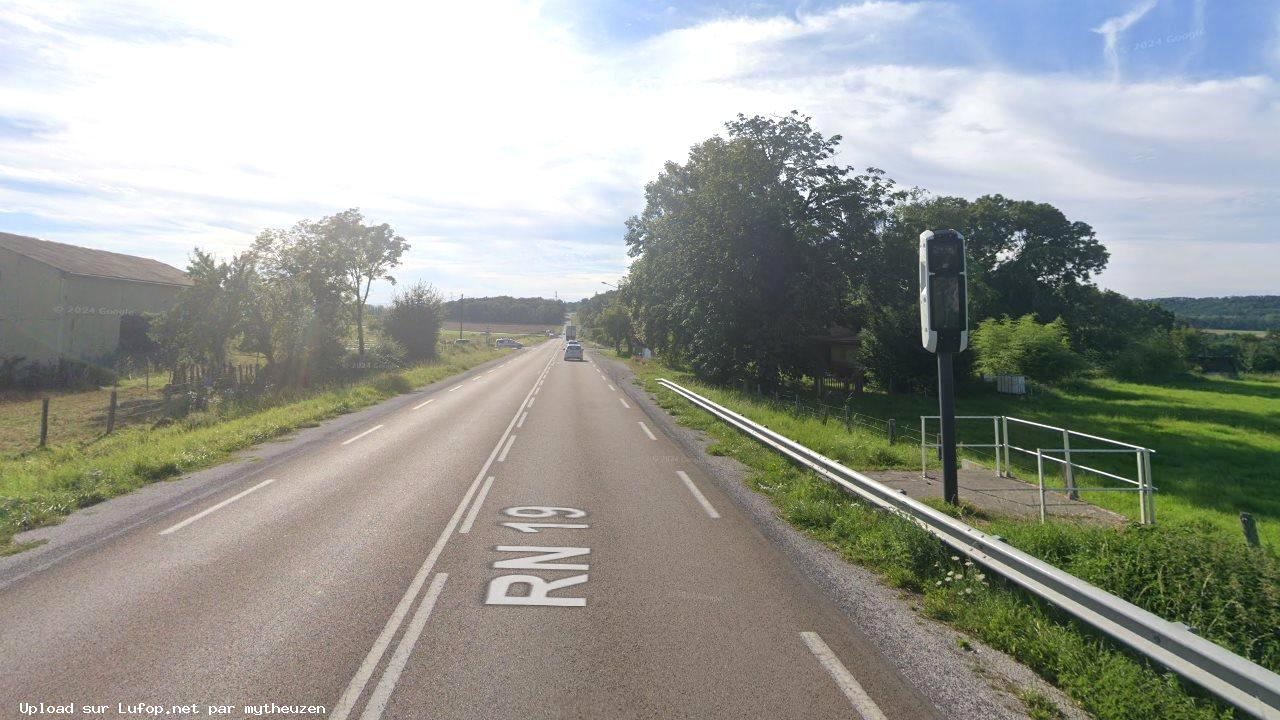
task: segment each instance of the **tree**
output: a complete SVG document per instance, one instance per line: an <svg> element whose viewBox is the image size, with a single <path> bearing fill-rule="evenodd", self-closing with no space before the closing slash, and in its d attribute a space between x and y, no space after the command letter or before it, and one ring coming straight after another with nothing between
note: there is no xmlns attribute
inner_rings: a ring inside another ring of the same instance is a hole
<svg viewBox="0 0 1280 720"><path fill-rule="evenodd" d="M1028 314L1016 320L1006 317L999 319L989 318L983 321L972 335L971 344L975 358L974 368L979 372L990 375L1024 375L1034 380L1050 383L1066 379L1082 371L1087 363L1070 349L1065 321L1059 318L1047 324L1038 323L1034 315Z"/></svg>
<svg viewBox="0 0 1280 720"><path fill-rule="evenodd" d="M614 345L615 352L621 354L621 346L624 341L629 341L631 332L631 322L624 307L618 304L609 305L597 318L595 324L606 341Z"/></svg>
<svg viewBox="0 0 1280 720"><path fill-rule="evenodd" d="M391 305L385 312L383 323L387 334L404 348L407 358L412 361L424 360L435 356L442 321L441 296L431 285L419 281L405 290L395 294Z"/></svg>
<svg viewBox="0 0 1280 720"><path fill-rule="evenodd" d="M826 333L848 291L847 272L864 237L875 230L893 186L875 172L855 176L849 168L831 164L840 137L825 137L811 128L810 118L794 113L782 118L740 117L726 124L728 138L715 136L693 147L686 164L667 163L657 179L647 186L644 212L628 220L626 241L635 260L629 272L627 309L643 342L676 360L687 359L697 376L720 383L753 375L765 387L812 370L815 359L806 339Z"/></svg>
<svg viewBox="0 0 1280 720"><path fill-rule="evenodd" d="M385 279L394 285L396 281L389 271L399 265L402 255L409 247L404 238L397 235L388 224L366 226L362 215L356 207L322 219L319 229L326 243L336 247L338 260L354 310L358 341L358 354L363 362L365 352L364 313L373 280Z"/></svg>
<svg viewBox="0 0 1280 720"><path fill-rule="evenodd" d="M230 341L239 333L247 299L242 291L251 269L248 256L238 256L231 261L219 261L212 255L195 247L186 270L193 283L181 293L177 302L156 324L152 334L168 362L192 361L214 368L225 366Z"/></svg>

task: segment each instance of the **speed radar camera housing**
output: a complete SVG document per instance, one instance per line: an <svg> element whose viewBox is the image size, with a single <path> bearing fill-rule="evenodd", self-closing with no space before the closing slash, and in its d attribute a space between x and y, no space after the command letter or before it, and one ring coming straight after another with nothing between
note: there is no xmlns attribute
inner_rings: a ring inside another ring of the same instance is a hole
<svg viewBox="0 0 1280 720"><path fill-rule="evenodd" d="M920 234L919 259L921 337L923 346L930 352L959 352L965 349L968 343L967 292L967 278L963 235L956 231L948 229L935 231L929 230Z"/></svg>

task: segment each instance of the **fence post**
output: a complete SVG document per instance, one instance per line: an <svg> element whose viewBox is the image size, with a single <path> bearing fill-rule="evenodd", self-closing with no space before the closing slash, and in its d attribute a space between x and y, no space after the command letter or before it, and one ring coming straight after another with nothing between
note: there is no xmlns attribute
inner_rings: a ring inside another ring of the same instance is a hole
<svg viewBox="0 0 1280 720"><path fill-rule="evenodd" d="M995 442L995 447L990 448L996 455L996 477L999 478L1005 477L1005 474L1000 472L1000 418L996 418L996 416L992 416L991 421L991 428L993 433L996 433Z"/></svg>
<svg viewBox="0 0 1280 720"><path fill-rule="evenodd" d="M1064 457L1064 479L1065 485L1068 491L1067 496L1073 500L1078 500L1079 496L1075 485L1069 438L1070 430L1063 429L1062 434Z"/></svg>
<svg viewBox="0 0 1280 720"><path fill-rule="evenodd" d="M1005 477L1012 477L1010 462L1009 449L1008 416L1001 416L1002 430L1002 438L1004 457L1004 466Z"/></svg>
<svg viewBox="0 0 1280 720"><path fill-rule="evenodd" d="M920 435L921 439L921 464L922 462L921 478L927 478L926 431L926 424L925 417L921 415L921 431Z"/></svg>
<svg viewBox="0 0 1280 720"><path fill-rule="evenodd" d="M1037 468L1040 510L1040 520L1043 524L1046 520L1047 514L1043 465L1043 454L1041 449L1037 447Z"/></svg>
<svg viewBox="0 0 1280 720"><path fill-rule="evenodd" d="M846 399L843 410L843 415L844 425L846 433L851 433L851 421L849 404Z"/></svg>
<svg viewBox="0 0 1280 720"><path fill-rule="evenodd" d="M1152 474L1150 458L1150 450L1144 448L1141 453L1143 461L1146 490L1146 514L1148 523L1155 524L1154 495L1154 488L1152 480Z"/></svg>
<svg viewBox="0 0 1280 720"><path fill-rule="evenodd" d="M800 415L800 405L801 401L800 397L800 393L797 391L795 395L795 411L798 418Z"/></svg>
<svg viewBox="0 0 1280 720"><path fill-rule="evenodd" d="M828 408L824 401L821 405L821 422L823 425L827 424L828 418Z"/></svg>
<svg viewBox="0 0 1280 720"><path fill-rule="evenodd" d="M109 405L107 413L106 428L106 434L110 434L113 432L116 418L118 400L117 391L112 389L110 396Z"/></svg>
<svg viewBox="0 0 1280 720"><path fill-rule="evenodd" d="M40 427L40 432L39 447L45 447L47 443L48 429L48 423L50 399L48 396L42 398L42 405Z"/></svg>
<svg viewBox="0 0 1280 720"><path fill-rule="evenodd" d="M1255 521L1251 513L1245 512L1241 512L1239 517L1243 532L1248 546L1256 548L1260 546L1260 541Z"/></svg>
<svg viewBox="0 0 1280 720"><path fill-rule="evenodd" d="M888 423L887 436L888 434L888 444L894 444L896 437L896 420L893 418L889 418Z"/></svg>

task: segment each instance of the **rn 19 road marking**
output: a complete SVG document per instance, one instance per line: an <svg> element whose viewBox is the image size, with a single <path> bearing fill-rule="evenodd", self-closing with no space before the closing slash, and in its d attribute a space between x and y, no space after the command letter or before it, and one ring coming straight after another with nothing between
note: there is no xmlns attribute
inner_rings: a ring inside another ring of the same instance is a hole
<svg viewBox="0 0 1280 720"><path fill-rule="evenodd" d="M170 534L202 518L275 481L274 477L264 481L225 500L170 527L160 532L160 536Z"/></svg>
<svg viewBox="0 0 1280 720"><path fill-rule="evenodd" d="M378 720L381 716L401 674L432 611L448 577L447 573L440 573L434 578L389 663L366 705L362 720Z"/></svg>
<svg viewBox="0 0 1280 720"><path fill-rule="evenodd" d="M513 434L509 436L509 437L505 446L498 457L498 462L504 462L517 436Z"/></svg>
<svg viewBox="0 0 1280 720"><path fill-rule="evenodd" d="M656 437L647 426L643 421L638 421L639 426L650 440L656 440Z"/></svg>
<svg viewBox="0 0 1280 720"><path fill-rule="evenodd" d="M705 511L711 518L717 519L721 516L718 513L703 494L684 471L677 471L677 474L691 492L702 506Z"/></svg>
<svg viewBox="0 0 1280 720"><path fill-rule="evenodd" d="M361 433L342 442L341 445L347 445L368 435L384 427L384 424L379 424Z"/></svg>
<svg viewBox="0 0 1280 720"><path fill-rule="evenodd" d="M817 633L808 631L799 633L813 654L839 687L863 720L886 720L886 717L862 687L840 661Z"/></svg>
<svg viewBox="0 0 1280 720"><path fill-rule="evenodd" d="M435 397L424 402L417 405L412 408L414 410L420 409L425 406L435 401Z"/></svg>

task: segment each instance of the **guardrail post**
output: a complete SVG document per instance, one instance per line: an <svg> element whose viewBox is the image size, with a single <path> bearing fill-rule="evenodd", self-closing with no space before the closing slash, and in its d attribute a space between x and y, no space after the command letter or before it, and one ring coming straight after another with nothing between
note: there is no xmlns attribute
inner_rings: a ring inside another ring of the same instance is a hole
<svg viewBox="0 0 1280 720"><path fill-rule="evenodd" d="M888 444L894 444L896 436L896 420L893 418L889 418L888 423L887 436Z"/></svg>
<svg viewBox="0 0 1280 720"><path fill-rule="evenodd" d="M1039 504L1040 520L1042 523L1046 522L1047 517L1046 498L1043 465L1043 454L1041 449L1038 447L1036 452L1037 458L1037 465Z"/></svg>
<svg viewBox="0 0 1280 720"><path fill-rule="evenodd" d="M1065 485L1068 491L1067 496L1073 500L1079 500L1079 495L1076 489L1074 478L1074 469L1072 464L1069 437L1070 431L1063 429L1062 434L1064 457L1064 479Z"/></svg>
<svg viewBox="0 0 1280 720"><path fill-rule="evenodd" d="M1012 477L1010 462L1009 447L1008 416L1001 416L1003 449L1004 457L1004 469L1005 477ZM998 447L997 452L1000 452Z"/></svg>
<svg viewBox="0 0 1280 720"><path fill-rule="evenodd" d="M48 429L48 423L50 398L46 396L42 400L41 418L40 422L39 447L45 447L47 443Z"/></svg>
<svg viewBox="0 0 1280 720"><path fill-rule="evenodd" d="M112 434L115 424L117 408L117 390L111 390L106 422L106 435Z"/></svg>

